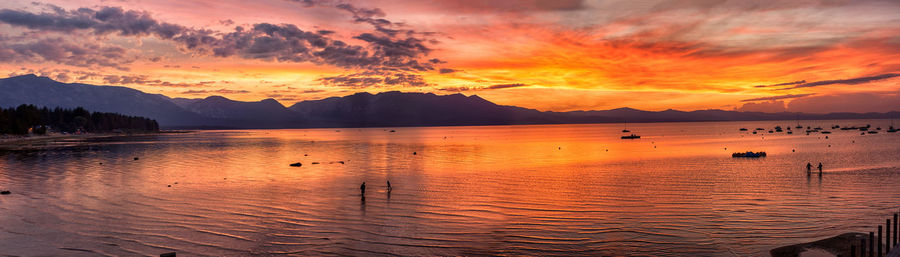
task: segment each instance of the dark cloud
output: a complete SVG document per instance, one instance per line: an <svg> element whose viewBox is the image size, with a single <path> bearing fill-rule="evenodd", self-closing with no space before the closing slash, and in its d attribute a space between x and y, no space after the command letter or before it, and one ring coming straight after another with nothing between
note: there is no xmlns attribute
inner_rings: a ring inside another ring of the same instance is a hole
<svg viewBox="0 0 900 257"><path fill-rule="evenodd" d="M184 82L176 82L164 81L157 79L153 79L149 76L145 75L102 75L95 73L92 74L87 74L84 79L89 78L98 77L103 80L103 82L107 84L128 85L136 85L160 87L187 88L207 87L219 83L229 84L230 82L219 81L221 82L211 81L192 82L188 83Z"/></svg>
<svg viewBox="0 0 900 257"><path fill-rule="evenodd" d="M808 93L806 94L792 94L784 95L769 97L764 97L748 99L741 100L741 102L765 101L770 101L786 99L799 98L808 96L815 95L815 93Z"/></svg>
<svg viewBox="0 0 900 257"><path fill-rule="evenodd" d="M128 56L128 50L122 47L83 42L74 42L60 38L50 38L29 42L13 43L12 40L0 40L0 62L50 62L79 67L110 67L122 70L128 70L127 65L134 62L136 58Z"/></svg>
<svg viewBox="0 0 900 257"><path fill-rule="evenodd" d="M438 71L442 74L446 74L451 73L458 72L459 70L447 68L442 68Z"/></svg>
<svg viewBox="0 0 900 257"><path fill-rule="evenodd" d="M388 85L422 86L426 84L419 73L436 70L434 65L442 62L436 59L426 60L426 56L433 50L426 45L435 40L424 37L431 33L422 33L402 28L400 24L384 19L385 13L377 8L361 8L346 4L334 4L327 2L328 6L351 13L354 22L370 24L375 31L357 34L352 38L361 41L364 45L354 45L331 37L332 31L306 31L291 24L258 23L246 28L238 26L231 32L220 32L204 29L198 29L156 20L146 11L125 10L119 7L82 8L67 11L58 7L51 12L33 13L25 11L6 9L0 10L0 22L34 30L73 33L80 31L101 35L115 34L122 36L152 36L175 42L180 50L194 54L285 62L308 62L323 65L329 65L355 71L354 75L325 78L321 79L328 84L343 86L359 82L352 87L366 87L381 83ZM85 62L93 65L121 67L121 62L113 63L114 58L94 59ZM36 56L52 55L59 56L58 52L23 46L18 48L33 48L30 53ZM0 49L0 61L15 58L15 52ZM322 5L325 1L294 1L307 6ZM370 75L362 77L357 74L377 74L383 76L378 82ZM110 48L102 50L115 56L114 49Z"/></svg>
<svg viewBox="0 0 900 257"><path fill-rule="evenodd" d="M777 89L778 90L792 89L801 88L821 86L839 84L851 85L862 84L867 83L873 81L887 79L895 77L900 76L900 74L889 73L872 76L861 77L849 79L833 80L829 80L813 82L802 84L787 88Z"/></svg>
<svg viewBox="0 0 900 257"><path fill-rule="evenodd" d="M417 87L427 86L428 85L420 75L410 73L396 72L373 72L365 72L320 78L319 81L326 85L342 87L357 88L370 87L382 85L383 86L394 86L399 85Z"/></svg>
<svg viewBox="0 0 900 257"><path fill-rule="evenodd" d="M308 89L310 90L305 90L301 92L303 93L318 93L325 92L324 90L312 89Z"/></svg>
<svg viewBox="0 0 900 257"><path fill-rule="evenodd" d="M456 11L481 12L536 12L559 11L570 11L583 10L587 8L584 4L584 0L531 0L509 1L495 1L473 0L447 0L443 1L434 1L429 3L445 8L452 9Z"/></svg>
<svg viewBox="0 0 900 257"><path fill-rule="evenodd" d="M209 87L218 84L230 84L233 82L227 81L211 81L189 82L173 82L154 79L147 75L128 74L122 75L107 74L91 71L60 69L51 69L47 68L36 70L22 67L21 72L14 72L9 74L9 76L15 76L29 74L54 78L60 81L69 82L73 80L77 81L96 80L102 81L103 84L118 85L137 85L163 87L186 88L198 88Z"/></svg>
<svg viewBox="0 0 900 257"><path fill-rule="evenodd" d="M767 85L759 85L753 86L757 88L769 87L773 87L784 86L802 84L807 82L804 80L799 80L801 81L788 82L775 84Z"/></svg>
<svg viewBox="0 0 900 257"><path fill-rule="evenodd" d="M125 10L119 7L100 7L99 9L81 8L75 10L67 11L57 7L53 12L45 12L37 14L24 11L6 9L0 10L0 21L11 25L25 27L31 29L38 30L64 32L73 32L77 30L91 30L96 34L109 34L114 33L124 36L139 36L154 35L164 39L168 39L189 29L183 26L161 22L153 19L149 13L144 11Z"/></svg>
<svg viewBox="0 0 900 257"><path fill-rule="evenodd" d="M521 83L518 83L514 84L501 84L493 85L482 88L483 89L489 90L502 89L511 88L528 86L526 85Z"/></svg>

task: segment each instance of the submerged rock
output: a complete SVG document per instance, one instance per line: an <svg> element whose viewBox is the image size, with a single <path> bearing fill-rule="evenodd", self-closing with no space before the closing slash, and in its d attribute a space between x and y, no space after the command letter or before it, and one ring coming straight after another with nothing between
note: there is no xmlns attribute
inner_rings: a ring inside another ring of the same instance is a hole
<svg viewBox="0 0 900 257"><path fill-rule="evenodd" d="M0 195L8 195L12 193L9 191L3 190L5 191L0 191Z"/></svg>

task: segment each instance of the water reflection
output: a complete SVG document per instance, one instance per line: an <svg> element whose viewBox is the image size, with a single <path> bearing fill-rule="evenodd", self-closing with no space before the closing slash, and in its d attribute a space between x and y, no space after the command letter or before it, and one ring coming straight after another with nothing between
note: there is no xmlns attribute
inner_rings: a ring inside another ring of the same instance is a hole
<svg viewBox="0 0 900 257"><path fill-rule="evenodd" d="M900 196L896 190L900 136L893 134L862 135L836 131L826 139L817 135L755 134L737 131L741 127L773 127L779 122L681 123L629 124L629 129L642 135L640 140L619 140L621 125L593 125L397 128L395 134L382 129L217 131L116 140L99 140L89 145L49 151L1 153L0 184L15 193L0 198L0 253L12 255L79 255L82 250L111 255L153 255L173 251L189 255L295 254L300 255L659 255L764 255L775 246L865 229L894 207ZM730 158L731 151L767 151L766 159ZM825 175L803 173L807 162L827 164ZM359 186L363 181L369 182L364 194ZM301 161L302 167L288 166ZM875 124L881 121L854 121Z"/></svg>

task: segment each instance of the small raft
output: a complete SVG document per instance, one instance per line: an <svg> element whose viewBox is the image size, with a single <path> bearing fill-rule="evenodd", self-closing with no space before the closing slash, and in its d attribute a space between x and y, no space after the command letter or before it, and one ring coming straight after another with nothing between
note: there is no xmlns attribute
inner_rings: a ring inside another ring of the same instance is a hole
<svg viewBox="0 0 900 257"><path fill-rule="evenodd" d="M738 158L736 157L753 158L766 157L766 152L757 152L747 151L747 152L740 153L742 152L734 153L732 155L732 157Z"/></svg>
<svg viewBox="0 0 900 257"><path fill-rule="evenodd" d="M621 136L621 139L640 139L641 137L637 135L633 134L626 136Z"/></svg>

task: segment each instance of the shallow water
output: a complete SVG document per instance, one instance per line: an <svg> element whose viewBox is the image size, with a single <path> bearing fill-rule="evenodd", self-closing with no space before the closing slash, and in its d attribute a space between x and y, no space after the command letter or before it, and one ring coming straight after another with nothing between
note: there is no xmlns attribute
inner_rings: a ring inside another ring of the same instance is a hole
<svg viewBox="0 0 900 257"><path fill-rule="evenodd" d="M98 139L86 145L49 150L0 152L0 188L14 192L0 197L0 254L85 256L104 255L155 255L172 251L188 255L300 254L304 255L544 255L765 256L774 247L820 239L846 232L869 232L900 206L900 132L859 135L859 131L835 130L829 135L742 132L738 128L793 126L794 122L735 122L627 124L642 139L620 140L622 124L404 128L212 131L118 139ZM835 121L803 121L803 126L864 125L887 128L890 120L843 120ZM757 159L731 158L732 151L767 151L768 157ZM807 176L805 163L824 163L824 174ZM359 184L367 182L366 197L360 197ZM386 180L391 180L393 191L386 191ZM303 167L289 167L299 161Z"/></svg>

